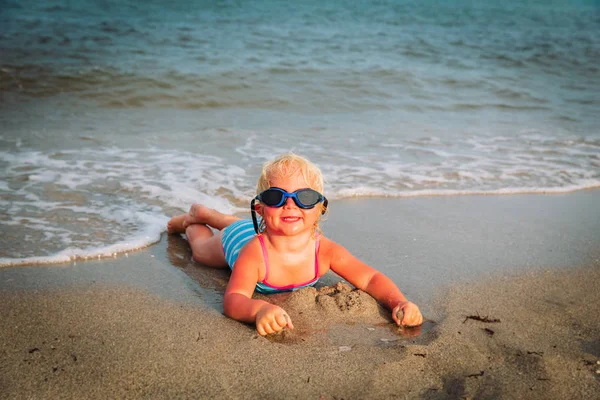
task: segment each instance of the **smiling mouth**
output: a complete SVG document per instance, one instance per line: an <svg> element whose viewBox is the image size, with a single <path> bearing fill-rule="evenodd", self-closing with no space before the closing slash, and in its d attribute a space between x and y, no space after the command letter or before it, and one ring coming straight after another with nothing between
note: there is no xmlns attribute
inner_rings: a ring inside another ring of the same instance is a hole
<svg viewBox="0 0 600 400"><path fill-rule="evenodd" d="M300 220L302 218L298 217L282 217L282 220L285 222L295 222Z"/></svg>

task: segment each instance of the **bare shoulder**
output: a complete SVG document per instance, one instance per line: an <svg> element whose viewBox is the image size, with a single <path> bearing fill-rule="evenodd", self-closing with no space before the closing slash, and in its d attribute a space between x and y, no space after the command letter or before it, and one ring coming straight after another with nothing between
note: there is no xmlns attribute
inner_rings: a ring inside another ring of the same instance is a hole
<svg viewBox="0 0 600 400"><path fill-rule="evenodd" d="M261 271L260 272L262 262L256 262L261 256L260 244L257 238L251 238L241 249L232 269L232 273L227 286L225 296L234 293L243 294L244 296L251 297L254 291L256 284L260 279Z"/></svg>
<svg viewBox="0 0 600 400"><path fill-rule="evenodd" d="M264 276L264 268L262 248L261 247L260 242L257 236L255 236L246 243L241 249L238 257L235 263L235 267L258 269L260 274Z"/></svg>
<svg viewBox="0 0 600 400"><path fill-rule="evenodd" d="M254 258L260 256L262 257L262 251L260 243L258 236L255 236L249 240L240 250L239 257L243 257L242 256Z"/></svg>
<svg viewBox="0 0 600 400"><path fill-rule="evenodd" d="M349 253L345 247L338 243L324 236L321 236L320 241L320 248L319 253L321 258L326 261L327 265L335 264L336 260L343 258Z"/></svg>
<svg viewBox="0 0 600 400"><path fill-rule="evenodd" d="M344 246L326 238L323 242L324 252L324 256L327 263L327 267L356 287L362 289L366 288L370 279L377 271L356 257Z"/></svg>

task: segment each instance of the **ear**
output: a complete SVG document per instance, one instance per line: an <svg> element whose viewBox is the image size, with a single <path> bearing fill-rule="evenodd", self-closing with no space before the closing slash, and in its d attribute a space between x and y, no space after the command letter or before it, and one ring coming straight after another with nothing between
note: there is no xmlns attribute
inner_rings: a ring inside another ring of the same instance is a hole
<svg viewBox="0 0 600 400"><path fill-rule="evenodd" d="M263 208L261 204L259 203L255 203L253 207L254 207L254 211L260 215L262 218L262 212Z"/></svg>

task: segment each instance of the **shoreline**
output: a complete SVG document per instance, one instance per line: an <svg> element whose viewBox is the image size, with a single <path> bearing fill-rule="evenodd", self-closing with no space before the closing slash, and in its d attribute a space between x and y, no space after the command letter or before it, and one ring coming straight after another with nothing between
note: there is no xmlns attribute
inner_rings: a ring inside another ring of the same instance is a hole
<svg viewBox="0 0 600 400"><path fill-rule="evenodd" d="M518 211L524 216L517 208L523 208L523 199L527 202L537 200L542 206L558 208L561 198L577 198L583 207L592 210L593 214L600 218L600 209L593 207L593 201L600 201L600 187L587 187L574 190L551 192L536 192L500 193L492 192L470 193L453 193L449 195L442 194L418 195L383 197L379 196L336 199L331 201L332 208L341 206L343 210L341 214L350 213L359 215L366 210L365 204L379 204L383 210L389 204L405 205L400 209L408 210L409 207L422 208L424 203L453 203L460 204L465 202L458 200L462 197L467 198L466 203L471 204L483 204L483 207L489 209L489 203L502 203L501 197L508 197L507 204L515 203ZM98 248L96 253L89 249L77 250L65 249L49 256L36 256L23 259L5 258L0 257L0 269L7 268L38 266L61 266L81 262L100 260L108 260L128 255L156 245L161 241L164 232L157 233L158 240L154 238L151 244L131 247L124 250L114 250L122 247L120 243ZM384 223L398 218L387 214ZM249 218L246 212L235 215ZM340 230L334 227L337 233L344 233L344 230ZM496 200L477 200L488 197ZM582 218L571 213L570 217ZM70 252L78 255L66 255ZM165 216L165 224L169 219ZM443 218L448 216L442 213ZM186 210L179 210L180 213Z"/></svg>

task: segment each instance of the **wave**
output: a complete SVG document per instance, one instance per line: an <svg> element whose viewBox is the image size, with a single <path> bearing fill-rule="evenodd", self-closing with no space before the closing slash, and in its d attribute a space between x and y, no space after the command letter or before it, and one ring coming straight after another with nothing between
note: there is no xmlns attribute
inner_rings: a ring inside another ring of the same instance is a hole
<svg viewBox="0 0 600 400"><path fill-rule="evenodd" d="M560 187L510 187L497 189L483 190L460 190L446 189L440 190L430 189L426 189L411 191L396 192L392 193L375 188L362 187L351 189L344 189L327 197L331 200L339 200L349 198L364 198L375 197L398 198L428 197L451 196L486 196L503 195L544 194L562 194L571 193L579 191L600 189L600 180L591 180L588 182L579 184Z"/></svg>
<svg viewBox="0 0 600 400"><path fill-rule="evenodd" d="M108 67L66 68L58 70L49 65L0 65L0 91L30 98L46 98L71 95L74 101L85 100L95 102L99 107L114 108L156 108L197 109L232 108L288 109L302 107L323 110L346 110L393 109L395 100L394 91L406 87L418 87L419 83L412 74L387 68L378 67L355 70L330 71L322 69L282 66L244 70L228 69L217 72L201 74L170 71L149 75L124 71Z"/></svg>
<svg viewBox="0 0 600 400"><path fill-rule="evenodd" d="M123 243L118 243L103 247L96 247L79 249L77 248L68 248L52 255L21 258L0 258L0 267L11 267L35 265L41 265L60 264L97 259L115 258L123 255L127 257L129 252L137 251L150 246L156 243L160 240L160 232L159 234L145 240L137 240L133 245L131 242Z"/></svg>
<svg viewBox="0 0 600 400"><path fill-rule="evenodd" d="M382 65L365 66L354 68L306 68L302 66L257 66L243 70L234 67L200 73L169 70L149 74L142 71L129 71L112 67L64 67L60 69L47 65L25 65L0 63L0 92L5 101L20 101L24 99L55 99L60 102L74 104L84 101L94 106L111 109L154 108L193 110L228 109L252 109L333 112L357 112L381 110L400 110L404 112L456 112L465 113L495 110L528 114L539 112L561 115L572 115L565 122L579 122L575 107L583 106L588 114L596 103L593 99L594 84L583 85L564 83L559 89L569 108L550 100L554 94L541 92L535 88L502 78L470 76L450 71L441 76L421 76L414 72Z"/></svg>
<svg viewBox="0 0 600 400"><path fill-rule="evenodd" d="M459 103L451 106L451 109L458 111L478 110L487 109L492 109L514 111L546 111L552 109L549 107L530 105L521 105L502 103Z"/></svg>

